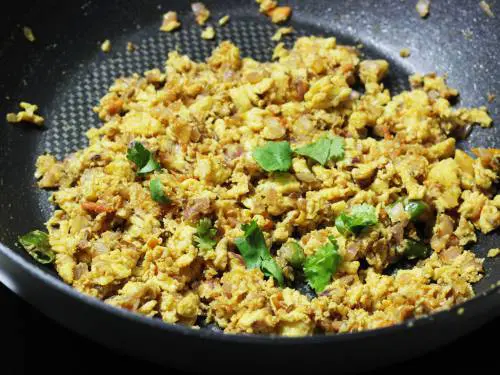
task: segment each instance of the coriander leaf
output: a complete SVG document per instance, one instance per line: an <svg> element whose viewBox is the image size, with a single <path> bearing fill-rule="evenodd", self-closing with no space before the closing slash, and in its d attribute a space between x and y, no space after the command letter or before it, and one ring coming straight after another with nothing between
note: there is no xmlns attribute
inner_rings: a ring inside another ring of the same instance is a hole
<svg viewBox="0 0 500 375"><path fill-rule="evenodd" d="M329 242L321 247L312 255L306 258L303 269L306 278L310 286L318 293L324 290L326 286L330 283L332 275L335 273L341 260L336 240L332 236L328 236Z"/></svg>
<svg viewBox="0 0 500 375"><path fill-rule="evenodd" d="M335 221L335 225L337 229L342 235L347 235L350 231L350 219L347 214L343 213L340 213L342 214L338 216Z"/></svg>
<svg viewBox="0 0 500 375"><path fill-rule="evenodd" d="M262 259L261 265L260 267L263 272L266 276L273 277L277 280L279 285L283 287L284 281L283 275L281 269L275 260L270 256L271 257Z"/></svg>
<svg viewBox="0 0 500 375"><path fill-rule="evenodd" d="M49 241L48 234L39 230L35 230L24 235L18 237L18 241L31 256L37 261L42 264L46 264L53 263L55 259L55 253L51 249Z"/></svg>
<svg viewBox="0 0 500 375"><path fill-rule="evenodd" d="M338 161L343 159L345 154L345 149L344 151L345 144L345 140L341 137L335 136L330 138L331 142L330 147L330 151L329 158L335 160L333 161Z"/></svg>
<svg viewBox="0 0 500 375"><path fill-rule="evenodd" d="M142 175L161 169L161 168L158 162L155 160L154 159L152 154L150 154L150 158L145 166L139 169L138 174Z"/></svg>
<svg viewBox="0 0 500 375"><path fill-rule="evenodd" d="M157 202L161 204L169 204L171 201L165 193L164 190L163 186L160 180L158 179L152 179L150 182L149 186L152 199Z"/></svg>
<svg viewBox="0 0 500 375"><path fill-rule="evenodd" d="M352 208L350 212L351 220L351 225L356 227L358 226L363 227L373 225L378 222L378 218L375 207L367 204L360 204L362 205L357 205Z"/></svg>
<svg viewBox="0 0 500 375"><path fill-rule="evenodd" d="M267 248L263 234L254 219L250 224L243 224L241 228L244 232L244 237L235 238L235 243L240 252L243 257L248 268L259 268L262 260L269 252Z"/></svg>
<svg viewBox="0 0 500 375"><path fill-rule="evenodd" d="M273 276L278 282L281 287L284 281L282 271L271 255L266 245L263 233L262 232L254 220L250 223L241 225L245 236L235 239L235 243L243 258L247 267L251 269L254 268L260 268L266 276Z"/></svg>
<svg viewBox="0 0 500 375"><path fill-rule="evenodd" d="M332 159L336 161L340 160L344 158L344 139L340 137L334 136L324 136L315 142L300 148L296 149L294 152L300 155L306 156L314 160L324 166L328 161Z"/></svg>
<svg viewBox="0 0 500 375"><path fill-rule="evenodd" d="M292 164L292 151L289 142L285 141L280 142L269 142L262 146L257 148L253 152L253 157L257 162L261 168L268 172L278 171L285 172L289 170Z"/></svg>
<svg viewBox="0 0 500 375"><path fill-rule="evenodd" d="M300 155L306 156L314 160L323 165L328 161L330 153L330 147L331 143L330 139L326 137L321 137L318 141L297 149L294 152Z"/></svg>
<svg viewBox="0 0 500 375"><path fill-rule="evenodd" d="M146 165L149 159L150 152L139 142L133 142L129 147L127 151L127 158L138 166L138 168L142 168L145 164Z"/></svg>
<svg viewBox="0 0 500 375"><path fill-rule="evenodd" d="M135 163L137 167L137 174L141 175L149 173L155 170L159 170L160 166L155 160L152 153L148 150L139 142L135 141L128 149L127 154L127 158L131 161Z"/></svg>
<svg viewBox="0 0 500 375"><path fill-rule="evenodd" d="M335 221L335 225L337 229L341 234L345 235L349 233L357 234L363 229L369 226L374 225L378 223L378 219L375 207L371 206L367 204L355 205L351 210L349 214L343 213L337 217Z"/></svg>
<svg viewBox="0 0 500 375"><path fill-rule="evenodd" d="M217 231L212 225L212 221L207 218L202 218L199 222L196 228L196 233L194 237L195 246L201 250L208 251L213 249L217 243L215 238Z"/></svg>

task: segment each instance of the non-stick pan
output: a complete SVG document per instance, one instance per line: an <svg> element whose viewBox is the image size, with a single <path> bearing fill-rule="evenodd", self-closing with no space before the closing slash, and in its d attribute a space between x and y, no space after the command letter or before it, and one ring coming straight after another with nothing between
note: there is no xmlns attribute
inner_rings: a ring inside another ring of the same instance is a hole
<svg viewBox="0 0 500 375"><path fill-rule="evenodd" d="M458 308L396 326L367 332L299 338L224 335L208 327L197 330L168 324L120 310L78 293L62 282L51 268L36 263L15 244L17 236L34 228L42 228L52 209L47 202L48 193L36 189L33 174L36 157L47 150L59 157L86 145L85 130L100 123L91 109L116 77L162 66L169 50L176 48L196 59L204 59L220 40L231 39L244 53L262 60L270 58L274 43L269 39L277 27L259 12L254 1L205 0L205 4L212 12L212 22L228 13L231 17L230 23L218 31L216 41L201 40L199 27L195 25L188 1L132 1L47 0L6 2L0 14L0 116L15 110L21 99L38 104L47 121L44 129L21 125L1 124L0 129L0 281L52 318L85 336L133 355L190 370L230 372L282 370L312 371L323 368L336 373L357 371L417 356L476 328L500 313L500 286L494 286L500 279L500 258L485 260L486 277L474 287L478 295ZM500 3L491 1L492 9L499 14L492 19L479 7L479 1L433 0L429 17L421 19L415 9L416 0L330 1L325 0L301 1L288 1L293 9L292 24L298 35L332 35L345 44L363 44L363 53L370 58L386 58L391 64L391 72L385 83L394 93L408 87L407 76L414 72L447 74L450 85L460 90L459 106L477 106L487 104L497 127L492 129L474 129L469 139L460 143L460 147L500 147L498 100L488 104L486 94L500 94ZM158 32L162 14L168 10L177 10L182 21L182 29L173 33ZM498 233L481 238L473 251L484 257L488 249L500 246ZM37 39L33 44L23 37L22 26L31 27ZM105 55L98 46L105 39L112 40L112 51ZM399 58L399 49L409 47L412 55L406 59ZM129 40L139 47L133 54L125 50Z"/></svg>

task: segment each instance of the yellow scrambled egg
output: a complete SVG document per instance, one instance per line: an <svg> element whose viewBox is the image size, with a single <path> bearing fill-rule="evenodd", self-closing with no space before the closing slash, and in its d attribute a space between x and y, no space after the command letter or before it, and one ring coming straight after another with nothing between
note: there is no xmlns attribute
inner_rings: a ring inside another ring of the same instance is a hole
<svg viewBox="0 0 500 375"><path fill-rule="evenodd" d="M382 82L390 66L385 60L361 60L355 47L337 45L335 38L301 37L290 51L279 44L270 63L241 57L237 46L224 41L203 64L172 51L164 68L117 80L95 109L104 125L88 131L89 146L59 161L49 154L38 157L36 175L40 187L56 189L50 199L57 208L47 224L51 248L56 252L55 267L63 280L80 291L113 305L169 322L194 326L202 319L233 333L262 333L293 336L308 335L321 331L334 333L364 330L391 325L453 306L474 296L471 284L481 279L483 261L463 247L476 241L476 230L487 233L500 226L500 197L493 188L499 172L499 150L474 149L475 156L455 149L455 135L464 133L472 123L488 128L492 122L484 108L454 109L449 100L459 94L435 74L411 76L411 90L392 96ZM326 288L314 298L290 287L299 274L289 264L282 246L293 238L302 246L306 259L327 243L330 234L337 239L342 262ZM345 158L322 165L295 153L288 173L267 173L258 165L251 152L270 141L288 141L295 150L329 134L345 138ZM284 288L257 268L249 270L234 243L243 233L240 225L256 220L274 257L286 278ZM359 204L374 206L379 222L355 236L342 235L334 224L335 217ZM410 268L390 273L385 271L400 258L401 245L408 239L425 242L433 251ZM126 158L128 147L138 141L153 154L162 169L138 177L135 164ZM395 208L401 199L421 200L432 210L423 234L404 212ZM211 218L217 232L215 247L202 252L195 244L196 224L203 218ZM159 179L170 204L160 204L151 197L150 180ZM354 83L361 82L363 93L353 90Z"/></svg>

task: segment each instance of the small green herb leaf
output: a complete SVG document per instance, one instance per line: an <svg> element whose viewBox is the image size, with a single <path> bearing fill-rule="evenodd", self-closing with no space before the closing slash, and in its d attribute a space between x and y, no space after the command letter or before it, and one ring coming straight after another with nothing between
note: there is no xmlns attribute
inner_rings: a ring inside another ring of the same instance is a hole
<svg viewBox="0 0 500 375"><path fill-rule="evenodd" d="M39 230L35 230L17 238L19 242L23 247L26 251L37 261L42 264L49 264L54 262L55 258L55 253L51 249L49 241L48 234Z"/></svg>
<svg viewBox="0 0 500 375"><path fill-rule="evenodd" d="M260 268L266 276L272 276L277 280L280 286L282 286L284 282L282 271L270 253L266 245L263 233L262 232L255 221L250 222L252 223L241 225L245 236L235 239L235 243L243 258L247 267L251 269L254 268Z"/></svg>
<svg viewBox="0 0 500 375"><path fill-rule="evenodd" d="M341 257L338 250L338 246L336 240L331 236L329 236L329 242L321 247L312 255L306 258L303 269L306 278L310 286L318 293L324 290L326 286L330 283L332 275L334 275L341 261Z"/></svg>
<svg viewBox="0 0 500 375"><path fill-rule="evenodd" d="M171 201L165 193L164 188L160 180L158 179L152 179L149 186L152 199L157 202L161 204L169 204Z"/></svg>
<svg viewBox="0 0 500 375"><path fill-rule="evenodd" d="M282 271L280 267L276 262L270 255L268 258L264 258L262 259L260 267L264 274L269 277L273 277L277 280L279 285L283 287L284 281Z"/></svg>
<svg viewBox="0 0 500 375"><path fill-rule="evenodd" d="M285 172L289 170L292 164L292 151L289 142L285 141L280 142L269 142L262 146L257 148L253 152L253 157L257 162L261 168L268 172L278 171Z"/></svg>
<svg viewBox="0 0 500 375"><path fill-rule="evenodd" d="M324 136L315 142L300 148L296 149L294 152L300 155L306 156L314 160L322 165L324 165L331 159L336 161L344 159L344 139L340 137L334 136Z"/></svg>
<svg viewBox="0 0 500 375"><path fill-rule="evenodd" d="M214 239L218 231L213 227L211 220L207 218L202 218L199 222L196 228L196 233L194 237L195 246L201 250L206 251L212 250L218 242Z"/></svg>
<svg viewBox="0 0 500 375"><path fill-rule="evenodd" d="M160 166L155 160L152 153L144 147L141 143L136 141L128 148L127 154L127 158L131 161L135 163L137 167L137 175L143 175L149 173L155 170L159 170Z"/></svg>
<svg viewBox="0 0 500 375"><path fill-rule="evenodd" d="M336 218L335 224L337 229L341 234L345 235L349 233L357 234L363 229L369 226L374 225L378 223L378 219L375 207L371 206L367 204L360 204L362 205L357 205L352 208L349 214L343 213Z"/></svg>

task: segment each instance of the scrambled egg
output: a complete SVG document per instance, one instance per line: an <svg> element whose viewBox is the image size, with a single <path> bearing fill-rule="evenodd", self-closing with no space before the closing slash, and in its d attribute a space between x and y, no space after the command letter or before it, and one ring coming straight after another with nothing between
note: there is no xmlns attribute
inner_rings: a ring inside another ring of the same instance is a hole
<svg viewBox="0 0 500 375"><path fill-rule="evenodd" d="M21 102L19 105L22 110L17 113L7 113L6 118L7 122L12 123L30 123L34 124L38 126L42 126L45 121L43 117L35 113L38 111L38 106L36 105L25 102Z"/></svg>
<svg viewBox="0 0 500 375"><path fill-rule="evenodd" d="M476 157L455 149L455 136L472 124L492 125L485 108L454 109L448 101L458 94L435 74L411 76L412 90L392 96L382 82L390 66L385 60L361 60L355 48L337 44L334 38L301 37L290 51L278 44L274 62L261 62L241 57L237 46L224 41L203 64L174 52L169 54L164 73L158 69L117 80L95 109L104 125L88 131L89 146L59 161L49 154L38 157L36 175L40 187L56 189L49 200L58 208L47 223L51 248L56 252L55 266L62 279L80 291L113 305L173 323L195 326L202 320L215 323L226 332L300 336L319 331L337 333L384 327L450 307L474 296L471 284L481 279L483 261L463 247L476 241L476 229L487 234L500 226L500 197L493 188L499 172L499 150L475 149ZM293 238L303 247L306 259L328 241L328 235L337 238L342 263L325 290L312 297L290 287L299 274L285 260L285 252L276 250ZM289 141L295 150L328 134L345 138L345 158L323 166L295 153L289 172L280 174L264 172L252 157L252 151L268 141ZM273 277L266 277L260 269L248 269L234 242L242 233L241 224L256 220L276 261L282 269L288 286L279 287ZM342 236L333 223L339 214L360 203L375 207L379 222L356 236ZM415 262L413 268L389 273L386 269L399 260L404 237L430 244L431 255ZM162 169L137 177L136 167L126 156L132 141L140 141L154 156ZM401 199L421 200L431 208L426 230L422 233L405 213L394 208ZM217 231L215 247L203 251L193 243L198 220L211 217ZM148 185L153 177L161 182L171 203L162 205L153 199ZM168 31L178 26L174 18L166 17ZM357 80L365 87L362 93L352 89Z"/></svg>

